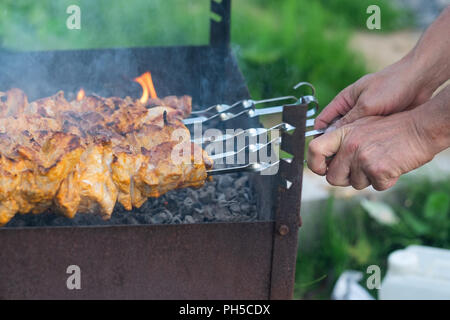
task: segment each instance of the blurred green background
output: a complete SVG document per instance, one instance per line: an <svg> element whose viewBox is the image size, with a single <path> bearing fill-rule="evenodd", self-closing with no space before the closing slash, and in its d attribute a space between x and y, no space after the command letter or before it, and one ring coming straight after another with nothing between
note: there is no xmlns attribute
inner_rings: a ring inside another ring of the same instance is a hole
<svg viewBox="0 0 450 320"><path fill-rule="evenodd" d="M252 96L258 98L284 95L298 82L306 79L316 86L319 100L324 105L341 89L367 72L362 58L347 46L352 29L365 26L367 5L374 3L368 0L316 0L285 0L281 1L259 0L234 0L232 8L232 45L247 80ZM18 50L39 50L149 46L162 45L199 45L209 43L209 0L129 0L125 1L91 0L53 0L30 1L2 0L0 4L0 38L3 47ZM388 1L374 1L381 7L383 14L383 30L394 29L407 23L404 14L391 7ZM81 30L67 30L66 25L66 8L73 4L80 6L82 19Z"/></svg>
<svg viewBox="0 0 450 320"><path fill-rule="evenodd" d="M281 1L263 0L234 0L232 15L232 49L237 57L254 99L288 95L292 86L301 80L314 83L321 106L325 106L339 91L371 70L361 53L351 49L350 41L354 33L365 29L366 9L371 4L379 5L382 12L382 31L370 31L383 36L391 31L408 28L414 25L411 13L395 8L388 0L285 0ZM318 205L317 210L320 222L313 225L304 225L300 232L314 234L314 240L306 246L300 242L295 291L295 298L309 299L328 298L338 276L346 269L365 270L369 264L377 264L385 272L387 255L394 250L410 244L423 244L449 248L450 181L434 182L424 179L404 182L381 203L397 217L397 223L387 224L374 219L373 206L357 197L351 200L339 201L331 194L328 200ZM2 47L15 50L40 50L181 45L200 45L208 43L209 21L209 0L186 1L174 0L129 0L125 1L91 0L30 1L2 0L0 4L0 38ZM68 31L66 27L66 8L72 4L78 4L82 10L82 30Z"/></svg>

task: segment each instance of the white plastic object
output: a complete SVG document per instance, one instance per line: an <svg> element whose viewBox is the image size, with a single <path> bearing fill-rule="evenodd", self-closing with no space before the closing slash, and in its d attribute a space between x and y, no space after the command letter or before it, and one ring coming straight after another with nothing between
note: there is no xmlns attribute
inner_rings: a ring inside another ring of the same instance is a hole
<svg viewBox="0 0 450 320"><path fill-rule="evenodd" d="M335 285L331 296L333 300L373 300L373 297L369 294L365 288L361 286L358 282L362 280L363 276L363 273L358 271L352 270L345 270L340 276Z"/></svg>
<svg viewBox="0 0 450 320"><path fill-rule="evenodd" d="M409 299L413 300L424 299L450 299L450 250L423 246L412 245L402 250L395 251L388 256L388 270L380 288L379 295L379 299L385 300L396 299Z"/></svg>

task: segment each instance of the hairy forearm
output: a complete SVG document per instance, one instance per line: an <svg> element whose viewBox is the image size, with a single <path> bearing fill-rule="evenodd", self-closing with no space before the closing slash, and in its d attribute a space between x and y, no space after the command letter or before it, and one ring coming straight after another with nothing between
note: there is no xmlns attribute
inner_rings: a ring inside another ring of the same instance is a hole
<svg viewBox="0 0 450 320"><path fill-rule="evenodd" d="M426 147L433 156L446 148L450 147L450 86L447 86L433 98L421 106L411 111L414 121L425 147Z"/></svg>
<svg viewBox="0 0 450 320"><path fill-rule="evenodd" d="M438 87L450 78L450 39L449 35L450 25L450 6L448 6L441 14L438 18L425 32L414 48L404 59L410 63L412 72L422 87L430 92L434 92Z"/></svg>

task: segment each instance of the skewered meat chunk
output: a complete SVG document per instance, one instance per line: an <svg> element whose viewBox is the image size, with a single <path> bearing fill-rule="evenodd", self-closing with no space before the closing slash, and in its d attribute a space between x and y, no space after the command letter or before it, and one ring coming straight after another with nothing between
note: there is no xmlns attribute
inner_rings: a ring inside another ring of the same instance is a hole
<svg viewBox="0 0 450 320"><path fill-rule="evenodd" d="M135 183L145 196L150 197L158 197L171 189L187 187L197 187L202 185L207 178L206 171L201 169L205 166L213 166L205 153L197 146L188 142L179 143L175 141L171 141L162 143L149 151L145 152L147 158L135 177ZM199 154L201 161L195 161ZM172 159L172 161L167 161L167 159Z"/></svg>
<svg viewBox="0 0 450 320"><path fill-rule="evenodd" d="M97 213L106 219L110 217L117 202L121 203L125 209L130 210L134 207L139 207L150 197L157 197L173 189L187 187L200 187L207 178L206 170L214 164L203 150L190 142L190 133L181 120L191 112L191 97L152 99L146 104L130 98L88 96L79 101L66 101L62 91L52 96L29 103L25 94L17 88L4 93L0 92L0 225L4 225L17 213L30 213L38 214L50 208L72 219L77 213Z"/></svg>

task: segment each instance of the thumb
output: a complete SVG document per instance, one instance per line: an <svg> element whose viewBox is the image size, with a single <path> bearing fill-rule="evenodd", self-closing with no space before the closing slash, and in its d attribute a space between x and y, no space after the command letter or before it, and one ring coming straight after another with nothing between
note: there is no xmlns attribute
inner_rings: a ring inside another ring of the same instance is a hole
<svg viewBox="0 0 450 320"><path fill-rule="evenodd" d="M308 166L311 170L317 174L321 175L325 175L327 171L327 158L331 157L337 153L340 147L345 134L346 128L340 128L335 130L327 132L321 136L316 138L309 143L307 160Z"/></svg>

